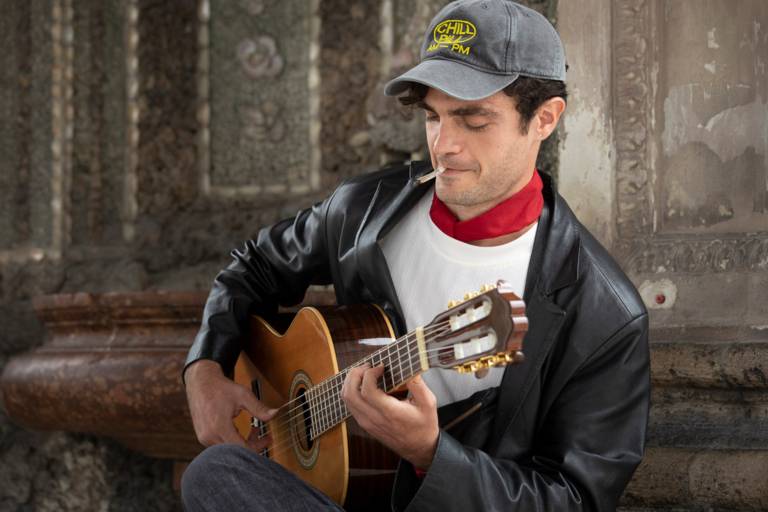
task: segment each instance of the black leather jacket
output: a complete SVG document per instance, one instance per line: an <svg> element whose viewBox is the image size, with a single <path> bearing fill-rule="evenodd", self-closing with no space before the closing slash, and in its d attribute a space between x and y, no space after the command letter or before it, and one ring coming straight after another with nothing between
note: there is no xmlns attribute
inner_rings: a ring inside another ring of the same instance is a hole
<svg viewBox="0 0 768 512"><path fill-rule="evenodd" d="M548 177L543 174L545 203L536 236L524 294L530 326L524 342L525 363L507 368L500 386L440 409L441 425L476 405L476 412L449 429L441 431L435 458L425 478L418 479L409 463L401 462L393 491L393 510L513 510L612 511L643 454L649 404L650 385L647 313L633 285L590 233L579 223ZM187 364L201 358L214 359L231 371L240 349L239 340L250 313L270 314L278 306L298 303L310 283L334 284L339 304L376 303L382 306L402 335L405 325L387 266L378 242L432 185L417 185L414 178L431 170L426 164L412 164L354 178L341 185L330 198L291 218L259 231L258 238L232 254L234 261L217 276L206 305L202 327L190 351Z"/></svg>

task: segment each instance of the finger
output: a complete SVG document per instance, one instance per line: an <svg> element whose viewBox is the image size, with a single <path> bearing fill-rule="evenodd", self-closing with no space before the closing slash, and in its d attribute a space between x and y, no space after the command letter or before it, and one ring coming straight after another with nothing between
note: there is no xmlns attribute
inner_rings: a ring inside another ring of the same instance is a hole
<svg viewBox="0 0 768 512"><path fill-rule="evenodd" d="M368 404L362 395L362 383L366 372L370 365L366 365L354 368L349 373L345 381L342 392L342 397L349 410L355 418L361 425L366 424L368 419L378 414L376 410Z"/></svg>
<svg viewBox="0 0 768 512"><path fill-rule="evenodd" d="M235 427L233 423L229 422L219 430L219 437L218 442L212 444L221 444L219 443L233 444L241 446L246 446L246 441L239 433Z"/></svg>
<svg viewBox="0 0 768 512"><path fill-rule="evenodd" d="M262 421L269 421L277 414L278 409L274 408L270 408L262 402L257 399L253 393L246 389L241 387L242 391L240 398L239 410L236 411L233 417L238 415L240 411L245 410L255 417Z"/></svg>
<svg viewBox="0 0 768 512"><path fill-rule="evenodd" d="M366 364L361 366L355 367L349 370L342 387L342 397L353 399L358 397L362 381L363 376L369 365Z"/></svg>
<svg viewBox="0 0 768 512"><path fill-rule="evenodd" d="M252 429L252 430L247 441L247 447L248 447L257 452L260 452L266 449L271 445L273 440L271 435L267 433L262 436L256 429Z"/></svg>
<svg viewBox="0 0 768 512"><path fill-rule="evenodd" d="M378 384L379 379L384 373L384 366L378 366L373 368L367 369L363 375L361 386L361 394L365 400L370 403L375 402L379 402L381 396L385 393L379 389Z"/></svg>
<svg viewBox="0 0 768 512"><path fill-rule="evenodd" d="M436 408L436 399L434 394L419 375L407 383L407 386L411 394L411 398L409 401L413 404L418 407Z"/></svg>

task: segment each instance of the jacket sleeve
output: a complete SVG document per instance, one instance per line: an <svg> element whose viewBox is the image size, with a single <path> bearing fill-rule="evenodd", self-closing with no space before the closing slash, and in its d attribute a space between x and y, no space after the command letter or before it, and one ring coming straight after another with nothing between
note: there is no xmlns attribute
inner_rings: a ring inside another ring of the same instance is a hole
<svg viewBox="0 0 768 512"><path fill-rule="evenodd" d="M282 221L261 230L255 240L247 241L241 249L232 251L232 262L216 276L204 309L202 324L187 357L185 369L192 363L200 359L211 359L217 361L228 374L232 372L241 349L241 340L247 329L249 315L253 313L269 315L277 311L277 305L292 305L300 302L310 284L328 284L330 280L326 245L325 220L332 197L298 213L296 217Z"/></svg>
<svg viewBox="0 0 768 512"><path fill-rule="evenodd" d="M648 416L650 388L647 315L643 314L627 323L586 360L562 389L549 411L544 413L530 454L514 459L494 458L482 450L465 446L445 431L441 431L433 464L420 482L409 463L401 462L393 492L393 511L422 511L432 510L449 511L482 510L527 511L615 511L620 497L642 457ZM515 436L513 429L508 429L504 436Z"/></svg>

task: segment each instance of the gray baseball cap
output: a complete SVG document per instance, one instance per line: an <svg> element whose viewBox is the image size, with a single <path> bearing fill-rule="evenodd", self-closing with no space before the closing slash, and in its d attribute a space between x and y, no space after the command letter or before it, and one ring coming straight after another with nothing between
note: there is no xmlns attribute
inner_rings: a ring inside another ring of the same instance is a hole
<svg viewBox="0 0 768 512"><path fill-rule="evenodd" d="M413 82L438 89L453 97L464 100L476 100L488 97L511 84L520 76L565 81L566 66L563 45L555 29L544 16L531 9L509 0L457 0L445 6L430 22L420 53L420 63L385 86L385 94L391 96L405 92Z"/></svg>

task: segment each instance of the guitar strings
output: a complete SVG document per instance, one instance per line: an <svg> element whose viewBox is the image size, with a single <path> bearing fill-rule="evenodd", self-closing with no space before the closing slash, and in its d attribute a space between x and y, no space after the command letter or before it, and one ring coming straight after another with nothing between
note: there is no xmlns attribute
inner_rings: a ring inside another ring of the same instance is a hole
<svg viewBox="0 0 768 512"><path fill-rule="evenodd" d="M285 435L278 435L284 440L265 449L266 453L279 454L278 448L283 448L287 443L289 448L294 445L294 439L286 429L290 430L290 425L295 422L301 417L306 420L308 412L317 420L321 420L322 413L329 413L331 401L321 402L323 408L312 410L304 409L303 404L278 414L278 416L268 423L270 430L277 434L284 433ZM414 334L409 333L363 359L357 365L348 367L313 387L319 387L354 367L359 366L375 356L383 353L390 349L390 355L400 354L404 350L411 352L413 348L418 346L412 343L417 340ZM439 331L447 326L447 321L442 324L435 324L425 331L425 338L428 336L433 337ZM339 418L338 422L314 433L310 438L315 439L328 430L334 427L349 416L348 412ZM337 395L338 390L332 388L324 390L313 398L317 399L326 398L330 395ZM395 343L406 341L395 351L391 351ZM299 399L298 398L285 403L281 408ZM298 408L303 410L298 414L291 414ZM258 438L264 438L267 433L261 433ZM338 412L338 407L334 407L334 412ZM335 404L343 406L343 402Z"/></svg>
<svg viewBox="0 0 768 512"><path fill-rule="evenodd" d="M343 369L338 373L322 381L308 390L304 397L316 390L322 390L317 393L310 395L310 402L320 405L312 410L306 411L304 403L295 406L278 415L283 418L285 423L289 423L299 416L314 412L315 417L319 419L323 413L327 413L334 404L326 398L337 396L338 390L335 385L330 382L336 380L341 376L346 376L349 370L362 365L373 360L377 355L383 361L381 355L389 350L389 354L383 356L391 360L393 356L397 357L399 362L402 362L402 352L405 351L410 354L413 348L417 346L412 343L416 340L414 333L409 333L378 350L368 355L356 364ZM425 331L425 338L435 336L438 331L447 327L442 324L435 324ZM287 402L277 409L281 409L302 398L298 397ZM395 351L391 350L396 344L406 342ZM291 414L298 409L302 410L296 415Z"/></svg>
<svg viewBox="0 0 768 512"><path fill-rule="evenodd" d="M312 397L320 401L321 407L313 411L318 414L328 411L327 403L321 400L327 398L327 394L336 395L338 391L334 386L330 386L331 381L337 380L339 376L347 374L350 369L361 365L370 361L372 363L374 357L379 356L380 362L384 361L382 354L389 352L386 356L392 362L392 356L396 356L398 365L400 366L402 376L402 356L401 352L405 350L410 354L413 347L412 342L416 335L414 330L394 340L390 343L378 350L368 355L356 364L343 369L337 373L315 385L308 389L308 393L324 387L325 389ZM450 321L446 320L435 324L427 326L424 330L425 337L434 335L437 330L442 329L449 326ZM278 408L279 409L301 399L301 396L287 402ZM444 350L444 348L426 349L425 354ZM303 404L300 404L285 412L290 413L297 409L303 408ZM391 352L392 349L403 341L407 342L399 347L397 352ZM383 377L386 392L386 373ZM393 364L386 368L396 369L394 364ZM390 371L390 378L394 381L392 373ZM413 361L409 360L411 367ZM286 421L291 421L291 416Z"/></svg>
<svg viewBox="0 0 768 512"><path fill-rule="evenodd" d="M263 450L267 454L275 455L293 447L296 440L286 430L301 417L305 421L308 415L313 415L318 425L323 423L325 413L327 420L330 410L339 417L329 416L333 420L321 429L310 433L310 439L313 441L351 416L344 403L338 400L334 403L327 399L319 409L304 408L304 404L289 409L269 422L270 432L264 432L264 424L260 425L259 440L272 433L279 434L280 442L271 445ZM331 398L337 398L340 390L334 386L326 386L333 380L347 373L352 368L360 366L377 356L381 357L379 362L383 362L381 355L389 351L385 356L391 360L393 356L397 356L397 362L400 366L402 377L402 351L406 351L409 357L408 362L412 370L413 356L414 341L418 341L414 333L408 333L362 359L359 363L348 367L309 389L316 389L325 385L326 388L313 398L315 399L326 398L331 394ZM438 332L448 326L448 321L427 327L424 332L425 338L443 334ZM437 352L445 350L445 346L440 348L424 350L426 354ZM390 351L402 341L406 341L395 351ZM299 399L298 397L283 405L279 409ZM299 414L291 414L297 409L303 409ZM386 392L386 381L383 375L384 387ZM392 369L396 366L392 364L388 368ZM395 379L391 376L394 385ZM416 355L420 354L417 350Z"/></svg>
<svg viewBox="0 0 768 512"><path fill-rule="evenodd" d="M297 421L306 420L308 414L313 415L318 424L322 423L324 413L328 419L328 412L332 409L334 414L345 412L324 428L310 433L311 440L316 439L327 431L333 428L350 416L349 412L341 409L346 409L343 402L332 403L329 399L321 403L322 407L314 410L305 408L303 403L282 413L278 413L277 422L273 420L268 423L271 432L263 433L263 427L258 439L263 439L267 435L274 433L281 440L262 451L275 455L295 445L295 440L290 431L290 426ZM418 341L414 333L409 333L379 350L367 356L356 365L348 367L310 389L317 388L346 373L352 368L363 364L375 356L380 355L390 350L388 357L397 356L398 362L402 362L401 355L404 350L412 357L412 350L419 345L412 343ZM434 337L438 331L443 330L447 327L448 322L432 325L424 332L425 336ZM322 391L312 399L328 398L328 395L338 396L338 388L332 387ZM396 351L391 351L395 344L405 341ZM427 352L436 352L445 348L438 349L428 349ZM282 408L300 398L296 398L284 404ZM300 413L292 414L296 409L302 409Z"/></svg>
<svg viewBox="0 0 768 512"><path fill-rule="evenodd" d="M277 442L268 447L264 451L268 454L275 455L296 445L295 428L303 424L302 418L305 421L310 414L316 420L315 427L321 423L321 419L317 411L309 410L303 410L301 414L291 415L284 413L278 416L276 426L274 421L269 423L269 432L264 432L263 425L260 431L259 438L263 438L268 434L277 437ZM333 412L338 416L338 422L341 422L349 416L348 411L337 409ZM310 428L310 439L316 439L325 432L328 428L318 431L312 432L315 428Z"/></svg>
<svg viewBox="0 0 768 512"><path fill-rule="evenodd" d="M412 343L415 333L409 333L394 340L380 349L367 355L357 363L343 369L337 373L312 386L308 391L315 390L328 385L332 381L342 374L346 374L350 369L361 366L376 357L381 359L381 355L388 351L390 352L389 357L393 355L397 355L405 349L409 351L413 347ZM447 326L448 322L437 323L424 330L425 337L435 335L436 331L443 329ZM316 394L311 398L318 400L323 398L333 389L329 389ZM288 405L301 399L301 396L288 401L277 409L288 406ZM391 350L398 344L405 341L406 343L395 352ZM302 405L297 405L286 413L302 407Z"/></svg>
<svg viewBox="0 0 768 512"><path fill-rule="evenodd" d="M395 369L395 362L399 364L401 371L401 379L404 374L403 370L403 350L409 355L409 366L413 369L413 348L418 347L412 342L416 341L415 334L409 333L379 350L367 356L357 364L343 369L338 373L310 388L305 396L310 395L310 406L317 405L309 411L319 420L331 409L335 409L338 404L326 399L338 397L339 388L351 368L357 367L369 362L374 366L373 360L377 355L382 363L387 358L391 364L387 368ZM437 324L425 332L425 337L432 337L442 334L445 330L446 325ZM302 403L285 412L289 414L298 409L302 409L301 415L307 412ZM386 375L382 375L385 392L394 388L387 388ZM395 380L394 375L390 371L390 378L394 386ZM401 344L396 351L391 350L404 341L407 343ZM291 421L294 416L289 416L286 421ZM300 400L296 398L290 402Z"/></svg>
<svg viewBox="0 0 768 512"><path fill-rule="evenodd" d="M270 428L270 432L263 432L264 424L261 425L262 432L257 438L262 439L268 435L276 434L276 437L281 440L271 445L264 449L261 453L274 456L285 452L295 446L295 439L290 431L290 424L299 418L298 413L292 417L286 418L286 414L280 415L282 421L274 426L270 423L268 424ZM326 432L336 427L352 415L349 412L339 417L335 423L311 436L311 440L315 440ZM313 413L309 410L305 410L300 414L306 419L308 413ZM426 352L435 352L441 349L430 349Z"/></svg>
<svg viewBox="0 0 768 512"><path fill-rule="evenodd" d="M308 415L314 418L315 421L314 426L320 425L320 428L311 433L311 439L316 439L339 424L351 415L346 409L345 403L341 401L337 401L332 407L326 407L320 410L306 409L297 414L289 415L288 412L281 414L269 423L270 429L273 432L283 430L296 421L300 422L307 419ZM286 442L293 444L293 438L286 435ZM279 447L284 443L276 443L272 449ZM268 433L260 433L259 438L265 437ZM322 423L329 418L332 420L327 423L327 426ZM427 352L434 352L442 349L431 349ZM332 415L327 415L330 411ZM332 402L326 402L327 405ZM323 414L326 415L324 419Z"/></svg>

